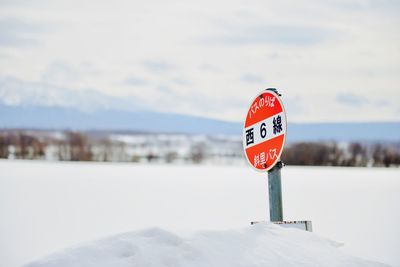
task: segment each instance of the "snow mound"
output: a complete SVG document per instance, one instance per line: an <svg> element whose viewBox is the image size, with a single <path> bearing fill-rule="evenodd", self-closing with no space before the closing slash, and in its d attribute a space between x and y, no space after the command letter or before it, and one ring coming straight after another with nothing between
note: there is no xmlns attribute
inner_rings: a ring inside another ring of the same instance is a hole
<svg viewBox="0 0 400 267"><path fill-rule="evenodd" d="M342 266L386 266L386 265L357 258L346 254L338 249L340 244L320 237L313 233L295 229L290 229L271 224L260 224L239 230L199 232L188 238L181 237L172 233L156 228L138 232L124 233L61 252L35 262L30 263L25 267L93 267L203 267L253 267L264 266L289 267L316 266L320 267L329 266L335 267Z"/></svg>

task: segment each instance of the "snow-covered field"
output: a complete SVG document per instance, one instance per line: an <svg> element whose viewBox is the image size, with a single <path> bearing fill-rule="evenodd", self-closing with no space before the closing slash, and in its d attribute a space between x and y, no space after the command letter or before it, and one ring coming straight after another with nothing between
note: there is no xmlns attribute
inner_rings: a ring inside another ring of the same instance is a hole
<svg viewBox="0 0 400 267"><path fill-rule="evenodd" d="M195 231L204 230L233 230L247 228L250 221L268 219L267 188L266 174L257 173L244 166L187 166L75 163L12 161L0 161L0 267L11 267L18 266L45 256L50 253L88 241L123 232L136 231L152 227L158 227L186 236ZM286 220L312 220L314 233L345 244L340 251L363 258L389 264L393 266L400 266L400 214L399 210L400 196L400 169L285 167L282 172L283 184L284 216Z"/></svg>
<svg viewBox="0 0 400 267"><path fill-rule="evenodd" d="M130 267L134 266L141 267L263 267L267 266L280 267L308 267L312 266L325 267L388 267L384 264L370 261L352 256L338 250L340 244L320 237L316 234L296 229L289 229L269 223L270 224L259 224L238 230L206 231L196 233L189 237L182 237L164 230L154 228L141 231L120 234L73 248L67 249L26 265L26 267Z"/></svg>

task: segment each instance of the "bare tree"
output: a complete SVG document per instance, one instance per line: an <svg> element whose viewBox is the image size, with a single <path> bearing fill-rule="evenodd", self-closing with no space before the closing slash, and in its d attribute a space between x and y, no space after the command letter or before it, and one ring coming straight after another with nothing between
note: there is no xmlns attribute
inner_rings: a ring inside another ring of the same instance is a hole
<svg viewBox="0 0 400 267"><path fill-rule="evenodd" d="M74 132L67 132L66 137L70 150L70 160L73 161L90 161L92 158L91 148L89 144L87 142L87 137L82 134Z"/></svg>

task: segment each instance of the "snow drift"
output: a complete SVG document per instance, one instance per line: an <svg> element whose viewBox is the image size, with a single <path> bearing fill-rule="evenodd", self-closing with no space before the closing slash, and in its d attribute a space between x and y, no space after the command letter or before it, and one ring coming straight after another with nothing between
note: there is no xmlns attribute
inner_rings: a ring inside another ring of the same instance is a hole
<svg viewBox="0 0 400 267"><path fill-rule="evenodd" d="M326 266L336 267L341 266L386 266L386 265L357 258L346 254L337 248L341 244L320 237L313 233L295 229L290 229L271 224L259 224L240 230L218 231L199 232L187 238L179 236L161 229L150 229L138 232L124 233L51 255L44 259L30 263L25 267L48 267L53 266L62 267L77 266L94 267L121 267L130 266L145 267L149 266L156 267L225 267L242 267L275 266L279 267Z"/></svg>

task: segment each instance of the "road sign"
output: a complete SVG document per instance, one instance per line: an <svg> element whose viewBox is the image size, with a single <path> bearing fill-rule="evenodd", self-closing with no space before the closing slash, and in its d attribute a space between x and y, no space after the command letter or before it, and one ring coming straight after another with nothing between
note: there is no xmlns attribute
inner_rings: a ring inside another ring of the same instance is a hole
<svg viewBox="0 0 400 267"><path fill-rule="evenodd" d="M255 169L259 171L268 171L278 162L282 153L287 131L287 124L286 115L283 104L275 91L269 90L265 90L257 95L250 106L245 120L243 134L243 144L245 155L250 165Z"/></svg>

